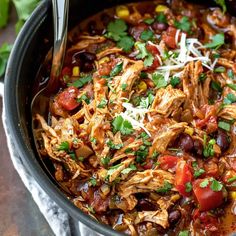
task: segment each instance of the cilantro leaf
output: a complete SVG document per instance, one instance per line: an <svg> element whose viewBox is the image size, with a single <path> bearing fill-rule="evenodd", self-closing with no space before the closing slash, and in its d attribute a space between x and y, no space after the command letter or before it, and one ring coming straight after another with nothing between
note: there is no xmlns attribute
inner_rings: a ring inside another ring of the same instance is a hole
<svg viewBox="0 0 236 236"><path fill-rule="evenodd" d="M137 170L137 167L133 164L129 164L131 165L127 168L121 171L122 174L128 174L132 171Z"/></svg>
<svg viewBox="0 0 236 236"><path fill-rule="evenodd" d="M108 31L107 35L108 37L113 39L114 41L118 41L120 40L122 36L126 36L127 34L127 32L125 32L127 29L128 28L127 25L124 20L120 19L116 19L116 20L109 23L107 27L107 31Z"/></svg>
<svg viewBox="0 0 236 236"><path fill-rule="evenodd" d="M227 74L229 78L233 80L234 78L234 73L231 69L227 71L229 72Z"/></svg>
<svg viewBox="0 0 236 236"><path fill-rule="evenodd" d="M224 121L219 121L218 123L218 127L224 130L229 132L231 128L231 125L228 123Z"/></svg>
<svg viewBox="0 0 236 236"><path fill-rule="evenodd" d="M87 105L88 103L89 105L90 100L89 99L86 95L87 94L83 94L82 96L77 99L77 102L80 102L85 101Z"/></svg>
<svg viewBox="0 0 236 236"><path fill-rule="evenodd" d="M117 42L117 46L121 48L126 52L129 52L132 48L134 45L134 39L130 36L123 36L125 37L121 37L119 41Z"/></svg>
<svg viewBox="0 0 236 236"><path fill-rule="evenodd" d="M78 88L80 88L84 86L86 84L92 81L92 75L87 75L89 76L81 77L77 80L72 83L67 84L68 88L70 86L74 86Z"/></svg>
<svg viewBox="0 0 236 236"><path fill-rule="evenodd" d="M118 150L122 148L123 146L123 144L122 143L118 144L114 144L110 139L107 143L107 144L110 148L114 150Z"/></svg>
<svg viewBox="0 0 236 236"><path fill-rule="evenodd" d="M213 191L217 192L222 190L223 186L223 184L218 181L214 179L213 179L211 184L210 187Z"/></svg>
<svg viewBox="0 0 236 236"><path fill-rule="evenodd" d="M150 30L145 30L141 33L140 38L144 41L148 41L153 39L154 35L154 33Z"/></svg>
<svg viewBox="0 0 236 236"><path fill-rule="evenodd" d="M70 146L69 148L69 142L67 141L62 142L59 146L58 151L69 151Z"/></svg>
<svg viewBox="0 0 236 236"><path fill-rule="evenodd" d="M201 73L198 79L200 82L204 82L205 81L207 77L206 73Z"/></svg>
<svg viewBox="0 0 236 236"><path fill-rule="evenodd" d="M166 80L165 82L164 76L161 74L155 73L152 75L152 79L157 88L159 88L166 87L168 83L167 82Z"/></svg>
<svg viewBox="0 0 236 236"><path fill-rule="evenodd" d="M205 157L214 156L215 151L214 150L213 146L216 142L215 139L211 139L208 143L207 145L206 142L206 136L204 136L204 147L203 154Z"/></svg>
<svg viewBox="0 0 236 236"><path fill-rule="evenodd" d="M214 71L216 73L222 73L226 71L226 68L222 66L215 68Z"/></svg>
<svg viewBox="0 0 236 236"><path fill-rule="evenodd" d="M116 170L117 169L122 166L122 163L121 163L119 164L118 164L114 166L110 167L107 173L107 177L111 176Z"/></svg>
<svg viewBox="0 0 236 236"><path fill-rule="evenodd" d="M155 20L159 23L167 23L167 19L164 13L162 12L157 15Z"/></svg>
<svg viewBox="0 0 236 236"><path fill-rule="evenodd" d="M5 43L1 46L0 51L0 77L4 75L7 63L12 47L13 46L6 43Z"/></svg>
<svg viewBox="0 0 236 236"><path fill-rule="evenodd" d="M179 236L189 236L189 231L187 230L183 230L185 231L180 231L178 235Z"/></svg>
<svg viewBox="0 0 236 236"><path fill-rule="evenodd" d="M112 77L116 76L122 71L123 67L123 62L118 62L120 63L116 64L116 66L111 70L110 75Z"/></svg>
<svg viewBox="0 0 236 236"><path fill-rule="evenodd" d="M152 103L154 99L154 95L151 94L151 93L147 96L149 97L144 98L146 97L141 98L141 100L139 106L141 108L147 109Z"/></svg>
<svg viewBox="0 0 236 236"><path fill-rule="evenodd" d="M100 108L105 108L108 102L107 99L103 98L102 99L98 105L97 107Z"/></svg>
<svg viewBox="0 0 236 236"><path fill-rule="evenodd" d="M93 177L92 176L89 180L89 182L94 188L97 184L97 180Z"/></svg>
<svg viewBox="0 0 236 236"><path fill-rule="evenodd" d="M203 188L207 187L209 183L209 181L210 180L206 179L204 180L200 183L200 187Z"/></svg>
<svg viewBox="0 0 236 236"><path fill-rule="evenodd" d="M152 18L148 18L144 20L145 23L149 25L150 25L156 20Z"/></svg>
<svg viewBox="0 0 236 236"><path fill-rule="evenodd" d="M122 91L126 91L126 89L128 85L127 84L123 84L121 85Z"/></svg>
<svg viewBox="0 0 236 236"><path fill-rule="evenodd" d="M141 43L139 41L136 45L139 51L139 54L135 57L138 59L143 59L145 58L144 62L144 66L147 67L152 65L154 58L152 54L148 52L146 48L146 44L145 43Z"/></svg>
<svg viewBox="0 0 236 236"><path fill-rule="evenodd" d="M144 61L144 66L147 67L152 65L153 64L154 58L152 54L148 53L148 54Z"/></svg>
<svg viewBox="0 0 236 236"><path fill-rule="evenodd" d="M223 89L221 87L219 83L215 81L211 81L211 85L210 83L211 88L218 92L222 92Z"/></svg>
<svg viewBox="0 0 236 236"><path fill-rule="evenodd" d="M171 77L170 84L173 86L171 87L176 87L180 82L180 78L175 76L173 77Z"/></svg>
<svg viewBox="0 0 236 236"><path fill-rule="evenodd" d="M217 4L222 8L223 12L224 15L225 13L227 10L227 9L226 5L225 0L214 0L216 3Z"/></svg>
<svg viewBox="0 0 236 236"><path fill-rule="evenodd" d="M192 24L190 23L189 18L190 17L184 16L183 16L179 22L177 21L174 22L174 26L179 29L181 29L181 30L186 32L190 32Z"/></svg>
<svg viewBox="0 0 236 236"><path fill-rule="evenodd" d="M185 191L188 193L192 191L192 186L191 182L187 182L185 185Z"/></svg>
<svg viewBox="0 0 236 236"><path fill-rule="evenodd" d="M109 164L110 160L110 158L108 157L104 157L100 159L102 160L101 161L102 165L107 166Z"/></svg>
<svg viewBox="0 0 236 236"><path fill-rule="evenodd" d="M133 128L131 123L128 121L123 119L123 117L119 115L120 116L118 116L112 121L113 131L115 133L119 131L124 135L128 135L132 133L133 132Z"/></svg>
<svg viewBox="0 0 236 236"><path fill-rule="evenodd" d="M223 33L219 33L221 34L217 34L212 37L212 42L205 44L205 46L206 48L217 49L221 47L224 43L225 37Z"/></svg>
<svg viewBox="0 0 236 236"><path fill-rule="evenodd" d="M224 98L224 102L222 103L227 104L231 104L236 102L236 96L234 94L231 93L227 94L228 95Z"/></svg>
<svg viewBox="0 0 236 236"><path fill-rule="evenodd" d="M172 188L172 184L165 180L164 183L164 185L156 190L157 193L164 193L164 194L169 192Z"/></svg>

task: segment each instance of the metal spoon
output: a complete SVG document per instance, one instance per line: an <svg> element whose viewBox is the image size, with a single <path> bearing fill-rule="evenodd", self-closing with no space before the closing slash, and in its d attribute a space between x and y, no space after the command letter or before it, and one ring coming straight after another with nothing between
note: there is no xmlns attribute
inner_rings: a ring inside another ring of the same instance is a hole
<svg viewBox="0 0 236 236"><path fill-rule="evenodd" d="M69 4L69 0L52 0L53 12L54 39L53 55L52 60L52 64L49 81L46 86L37 93L33 98L31 104L31 108L32 116L38 113L45 117L48 112L48 107L50 99L50 95L51 95L57 91L59 86L59 76L61 72L62 67L65 53L67 39L68 21Z"/></svg>
<svg viewBox="0 0 236 236"><path fill-rule="evenodd" d="M54 41L52 60L52 65L49 79L45 87L40 90L33 98L31 103L32 127L32 131L36 148L42 162L44 168L48 173L54 181L56 185L58 185L67 195L71 195L70 194L69 190L64 186L56 181L52 173L49 169L49 165L45 163L45 158L41 155L40 148L41 145L39 141L40 134L41 130L38 126L38 122L35 122L34 118L36 114L40 114L42 116L47 120L48 119L50 98L58 91L60 83L59 78L63 64L64 57L66 48L67 37L68 23L69 0L52 0L53 12Z"/></svg>

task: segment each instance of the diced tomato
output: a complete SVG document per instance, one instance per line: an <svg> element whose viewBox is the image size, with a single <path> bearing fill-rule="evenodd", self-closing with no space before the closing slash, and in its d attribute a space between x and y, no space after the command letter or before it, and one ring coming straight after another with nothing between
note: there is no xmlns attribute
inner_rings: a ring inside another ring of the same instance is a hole
<svg viewBox="0 0 236 236"><path fill-rule="evenodd" d="M180 194L187 197L190 196L190 193L186 191L186 184L192 181L193 177L191 170L191 167L185 162L187 161L182 160L178 160L176 168L175 185L176 189L178 190Z"/></svg>
<svg viewBox="0 0 236 236"><path fill-rule="evenodd" d="M175 156L165 155L166 156L162 156L158 158L158 163L160 163L160 167L164 170L172 169L176 167L177 162L179 158Z"/></svg>
<svg viewBox="0 0 236 236"><path fill-rule="evenodd" d="M149 43L147 43L146 46L147 51L148 51L154 56L158 54L159 56L160 54L160 53L156 46L153 45Z"/></svg>
<svg viewBox="0 0 236 236"><path fill-rule="evenodd" d="M71 68L69 67L65 67L63 68L61 73L62 77L65 75L66 75L70 76L72 73Z"/></svg>
<svg viewBox="0 0 236 236"><path fill-rule="evenodd" d="M78 98L79 91L76 87L72 86L67 88L58 95L57 99L56 99L59 105L63 108L69 111L70 111L76 108L79 104L77 101L77 96Z"/></svg>
<svg viewBox="0 0 236 236"><path fill-rule="evenodd" d="M153 160L152 159L148 159L147 161L146 159L146 163L147 164L143 165L143 169L147 170L148 169L152 169L153 164Z"/></svg>
<svg viewBox="0 0 236 236"><path fill-rule="evenodd" d="M220 191L213 191L210 187L211 182L209 180L209 184L205 187L201 187L200 185L205 179L199 179L195 181L193 185L193 191L198 202L200 211L205 211L213 209L220 206L223 202L223 194L222 190Z"/></svg>
<svg viewBox="0 0 236 236"><path fill-rule="evenodd" d="M177 30L177 29L171 26L169 27L168 27L167 31L163 33L162 38L165 43L169 48L174 49L177 47L175 38Z"/></svg>
<svg viewBox="0 0 236 236"><path fill-rule="evenodd" d="M108 197L104 200L103 198L102 200L101 194L99 190L95 191L94 194L93 199L91 199L90 203L95 212L99 213L104 212L107 210L109 203L109 197Z"/></svg>

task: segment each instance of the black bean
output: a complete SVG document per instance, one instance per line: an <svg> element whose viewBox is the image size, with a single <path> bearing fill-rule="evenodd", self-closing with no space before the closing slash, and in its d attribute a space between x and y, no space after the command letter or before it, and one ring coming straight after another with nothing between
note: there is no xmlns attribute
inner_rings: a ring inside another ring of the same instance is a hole
<svg viewBox="0 0 236 236"><path fill-rule="evenodd" d="M201 141L196 139L195 141L194 139L194 152L198 155L202 155L203 151L203 145Z"/></svg>
<svg viewBox="0 0 236 236"><path fill-rule="evenodd" d="M89 72L93 70L94 68L94 64L90 62L84 62L82 65L82 71L85 72Z"/></svg>
<svg viewBox="0 0 236 236"><path fill-rule="evenodd" d="M94 53L86 52L81 52L79 56L82 61L90 62L94 62L92 61L96 60L96 55Z"/></svg>
<svg viewBox="0 0 236 236"><path fill-rule="evenodd" d="M156 210L156 207L149 201L145 199L141 199L138 201L138 205L137 206L138 210L143 211L151 211Z"/></svg>
<svg viewBox="0 0 236 236"><path fill-rule="evenodd" d="M155 22L152 24L152 27L154 30L161 31L167 30L168 26L169 25L165 23L161 23Z"/></svg>
<svg viewBox="0 0 236 236"><path fill-rule="evenodd" d="M179 139L178 144L181 149L186 152L190 152L193 148L193 140L190 135L186 134L181 134L179 137Z"/></svg>
<svg viewBox="0 0 236 236"><path fill-rule="evenodd" d="M229 147L230 144L228 135L223 131L221 130L219 131L218 132L216 140L217 145L220 147L222 152L226 151Z"/></svg>
<svg viewBox="0 0 236 236"><path fill-rule="evenodd" d="M101 33L97 28L97 25L95 21L90 21L87 26L88 30L88 31L90 34L91 35L97 35Z"/></svg>
<svg viewBox="0 0 236 236"><path fill-rule="evenodd" d="M181 217L181 212L178 210L174 210L170 212L168 216L168 219L170 226L173 226L177 224Z"/></svg>
<svg viewBox="0 0 236 236"><path fill-rule="evenodd" d="M111 20L111 18L108 14L104 13L100 16L102 22L104 25L105 26L109 25L108 24Z"/></svg>

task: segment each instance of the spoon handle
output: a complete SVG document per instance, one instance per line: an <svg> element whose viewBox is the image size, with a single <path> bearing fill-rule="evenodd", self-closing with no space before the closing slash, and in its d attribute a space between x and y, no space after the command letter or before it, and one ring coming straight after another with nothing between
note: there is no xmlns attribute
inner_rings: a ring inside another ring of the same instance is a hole
<svg viewBox="0 0 236 236"><path fill-rule="evenodd" d="M57 88L58 80L63 64L64 57L66 48L67 39L68 23L69 1L70 0L52 0L53 14L54 34L54 38L53 57L51 71L50 75L50 79L47 85L47 91L53 92L52 91Z"/></svg>

